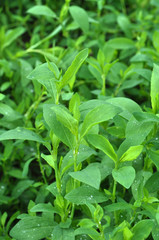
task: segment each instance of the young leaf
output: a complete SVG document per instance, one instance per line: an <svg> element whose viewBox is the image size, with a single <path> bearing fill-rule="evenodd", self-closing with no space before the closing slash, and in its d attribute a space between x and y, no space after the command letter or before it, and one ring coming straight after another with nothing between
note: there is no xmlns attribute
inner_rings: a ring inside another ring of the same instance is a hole
<svg viewBox="0 0 159 240"><path fill-rule="evenodd" d="M72 190L72 191L65 195L65 198L71 202L77 204L97 203L99 203L104 202L108 200L107 196L103 193L92 187L90 186L84 185L82 186L77 188Z"/></svg>
<svg viewBox="0 0 159 240"><path fill-rule="evenodd" d="M139 122L133 117L132 117L127 124L126 131L126 138L120 146L118 150L118 157L120 157L128 150L130 146L134 146L142 144L145 139L150 132L152 130L153 126L152 122Z"/></svg>
<svg viewBox="0 0 159 240"><path fill-rule="evenodd" d="M78 164L89 158L90 156L94 154L95 156L96 152L94 150L89 147L85 145L80 145L79 148L79 154L77 156L77 162ZM63 174L63 173L69 169L74 163L73 152L71 149L64 157L62 163L61 168L62 176Z"/></svg>
<svg viewBox="0 0 159 240"><path fill-rule="evenodd" d="M43 111L44 119L48 125L49 127L54 133L61 141L72 149L73 149L74 145L74 138L73 134L69 131L70 130L63 125L63 124L58 121L55 114L53 110L51 109L53 105L51 104L46 104L45 106L44 104Z"/></svg>
<svg viewBox="0 0 159 240"><path fill-rule="evenodd" d="M34 141L42 143L45 143L45 141L38 135L32 131L29 130L21 127L17 127L16 129L10 130L4 132L0 135L0 139L1 141L5 140L16 139L27 140Z"/></svg>
<svg viewBox="0 0 159 240"><path fill-rule="evenodd" d="M135 178L135 171L133 167L131 166L126 166L122 167L118 169L113 169L112 173L114 180L115 180L123 186L128 189L132 184Z"/></svg>
<svg viewBox="0 0 159 240"><path fill-rule="evenodd" d="M50 63L53 68L54 68L54 73L55 71L56 76L54 74L48 67L48 63L45 63L41 65L36 67L28 76L28 78L32 80L36 80L40 83L45 87L52 97L55 103L55 101L57 93L56 84L56 77L58 77L59 77L60 73L57 67L54 63Z"/></svg>
<svg viewBox="0 0 159 240"><path fill-rule="evenodd" d="M72 17L74 20L79 26L83 31L83 32L87 33L89 30L89 24L87 12L82 8L78 6L71 6L69 9L70 12Z"/></svg>
<svg viewBox="0 0 159 240"><path fill-rule="evenodd" d="M27 160L24 165L22 175L22 177L25 177L23 178L27 177L28 171L29 171L29 167L30 163L36 158L32 158L28 160Z"/></svg>
<svg viewBox="0 0 159 240"><path fill-rule="evenodd" d="M76 56L72 63L66 71L65 74L64 74L59 86L61 90L65 85L67 85L72 78L73 77L74 77L81 66L87 57L88 55L88 49L83 49L85 50L80 51Z"/></svg>
<svg viewBox="0 0 159 240"><path fill-rule="evenodd" d="M150 91L151 101L152 108L154 112L154 113L158 113L157 112L159 108L159 66L155 64L154 65L151 78L151 93Z"/></svg>
<svg viewBox="0 0 159 240"><path fill-rule="evenodd" d="M1 220L0 221L3 228L4 228L7 218L8 215L7 212L4 212L2 216L1 215Z"/></svg>
<svg viewBox="0 0 159 240"><path fill-rule="evenodd" d="M91 144L96 148L101 150L102 151L108 156L115 162L117 161L117 156L113 148L113 147L107 139L101 135L93 134L89 134L87 137L88 140L90 144Z"/></svg>
<svg viewBox="0 0 159 240"><path fill-rule="evenodd" d="M5 119L5 120L9 121L13 121L23 118L23 116L19 113L14 110L8 105L1 103L0 104L0 114L4 115Z"/></svg>
<svg viewBox="0 0 159 240"><path fill-rule="evenodd" d="M92 221L93 220L86 218L84 218L81 220L80 221L78 224L78 226L83 227L90 228L94 226L95 226L96 223Z"/></svg>
<svg viewBox="0 0 159 240"><path fill-rule="evenodd" d="M42 153L41 156L44 160L45 158L45 160L54 170L55 167L53 157L52 155L46 155Z"/></svg>
<svg viewBox="0 0 159 240"><path fill-rule="evenodd" d="M34 6L27 10L27 13L33 14L34 15L38 15L36 16L41 15L48 17L56 18L56 14L48 7L44 5L36 5L38 6Z"/></svg>
<svg viewBox="0 0 159 240"><path fill-rule="evenodd" d="M95 125L108 120L112 118L118 113L120 112L120 108L113 106L110 104L103 104L99 106L98 106L89 112L86 116L82 125L81 132L81 138L85 136L86 134L90 129L92 127Z"/></svg>
<svg viewBox="0 0 159 240"><path fill-rule="evenodd" d="M80 171L72 172L69 173L70 176L79 181L89 185L90 186L95 187L93 188L99 189L101 180L101 176L100 171L98 168L94 167L89 167L88 165L88 167Z"/></svg>
<svg viewBox="0 0 159 240"><path fill-rule="evenodd" d="M77 135L78 129L78 123L76 119L72 117L70 113L63 107L59 105L53 105L51 108L51 110L55 112L57 120L59 121L73 133L71 134Z"/></svg>
<svg viewBox="0 0 159 240"><path fill-rule="evenodd" d="M154 31L153 36L153 45L158 52L159 52L159 31Z"/></svg>
<svg viewBox="0 0 159 240"><path fill-rule="evenodd" d="M69 108L70 112L72 112L74 117L78 122L80 118L80 113L79 109L80 103L80 97L78 93L75 93L71 99L69 103Z"/></svg>
<svg viewBox="0 0 159 240"><path fill-rule="evenodd" d="M5 41L3 45L2 44L2 49L6 48L7 47L20 36L26 31L25 28L21 27L16 28L11 30L8 30L5 37Z"/></svg>
<svg viewBox="0 0 159 240"><path fill-rule="evenodd" d="M143 146L141 145L137 146L133 146L128 149L122 156L119 161L121 162L130 161L131 161L137 158L141 153L143 149Z"/></svg>

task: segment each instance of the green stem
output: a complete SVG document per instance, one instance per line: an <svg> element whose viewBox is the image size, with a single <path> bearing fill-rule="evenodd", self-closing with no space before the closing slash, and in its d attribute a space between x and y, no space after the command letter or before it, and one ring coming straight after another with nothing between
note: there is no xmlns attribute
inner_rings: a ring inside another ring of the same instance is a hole
<svg viewBox="0 0 159 240"><path fill-rule="evenodd" d="M59 101L60 93L57 93L55 103L57 106L59 103Z"/></svg>
<svg viewBox="0 0 159 240"><path fill-rule="evenodd" d="M31 118L38 106L42 99L43 94L43 90L42 92L38 99L33 103L25 114L24 117L25 115L26 120L25 124L26 126L28 122Z"/></svg>
<svg viewBox="0 0 159 240"><path fill-rule="evenodd" d="M43 166L41 162L40 151L40 145L41 144L37 143L37 160L39 164L40 169L43 179L44 183L47 184L47 181L44 173Z"/></svg>
<svg viewBox="0 0 159 240"><path fill-rule="evenodd" d="M113 194L112 198L112 202L115 203L116 197L116 189L117 183L114 179L113 192L112 196ZM114 211L114 217L116 226L118 224L118 220L117 213L118 212Z"/></svg>
<svg viewBox="0 0 159 240"><path fill-rule="evenodd" d="M105 83L106 85L106 79L104 78L106 78L104 74L102 76L102 85L103 83L102 87L102 91L101 92L104 97L106 93Z"/></svg>
<svg viewBox="0 0 159 240"><path fill-rule="evenodd" d="M61 179L59 173L58 165L57 158L57 154L53 154L54 161L55 167L55 174L57 189L60 194L61 194Z"/></svg>
<svg viewBox="0 0 159 240"><path fill-rule="evenodd" d="M116 187L117 183L114 179L113 191L112 196L112 201L114 204L116 197Z"/></svg>
<svg viewBox="0 0 159 240"><path fill-rule="evenodd" d="M71 214L70 218L73 219L75 210L75 204L73 202L72 207Z"/></svg>
<svg viewBox="0 0 159 240"><path fill-rule="evenodd" d="M51 153L53 159L55 172L56 184L57 188L59 193L61 194L61 178L59 168L58 166L57 155L59 145L59 141L55 134L51 131L50 135L52 143L53 151Z"/></svg>
<svg viewBox="0 0 159 240"><path fill-rule="evenodd" d="M79 149L78 132L77 134L76 139L76 146L73 152L74 160L74 171L76 172L78 167L77 164L77 157ZM75 204L72 204L71 219L73 219L75 208ZM74 179L74 190L77 186L77 181L78 180Z"/></svg>
<svg viewBox="0 0 159 240"><path fill-rule="evenodd" d="M125 15L126 13L126 9L125 0L121 0L122 10Z"/></svg>
<svg viewBox="0 0 159 240"><path fill-rule="evenodd" d="M118 93L121 85L122 85L125 79L123 77L120 82L118 84L115 91L114 96L114 97L117 96Z"/></svg>

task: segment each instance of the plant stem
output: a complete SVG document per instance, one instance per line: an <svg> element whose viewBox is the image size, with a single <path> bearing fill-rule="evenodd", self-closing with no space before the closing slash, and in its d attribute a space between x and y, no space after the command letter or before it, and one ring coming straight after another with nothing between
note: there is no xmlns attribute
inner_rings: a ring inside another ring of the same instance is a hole
<svg viewBox="0 0 159 240"><path fill-rule="evenodd" d="M40 151L40 145L41 144L37 143L37 160L39 164L40 170L45 184L47 184L47 181L44 173L43 166L41 162Z"/></svg>
<svg viewBox="0 0 159 240"><path fill-rule="evenodd" d="M43 89L42 92L38 99L33 103L25 114L26 121L25 124L26 126L28 122L37 108L42 99L43 93Z"/></svg>
<svg viewBox="0 0 159 240"><path fill-rule="evenodd" d="M125 15L126 13L126 9L125 0L121 0L122 10Z"/></svg>
<svg viewBox="0 0 159 240"><path fill-rule="evenodd" d="M75 204L73 202L72 207L71 214L70 218L73 219L74 215L75 208Z"/></svg>
<svg viewBox="0 0 159 240"><path fill-rule="evenodd" d="M116 197L116 187L117 183L114 179L113 191L112 196L112 201L114 204Z"/></svg>
<svg viewBox="0 0 159 240"><path fill-rule="evenodd" d="M103 83L102 87L102 91L101 92L104 97L106 93L105 82L105 74L102 74L102 85Z"/></svg>

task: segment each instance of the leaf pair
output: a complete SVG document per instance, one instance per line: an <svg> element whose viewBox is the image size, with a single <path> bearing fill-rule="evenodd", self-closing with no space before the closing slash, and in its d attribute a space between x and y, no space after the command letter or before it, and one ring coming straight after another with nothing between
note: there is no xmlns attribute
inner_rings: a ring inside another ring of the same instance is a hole
<svg viewBox="0 0 159 240"><path fill-rule="evenodd" d="M32 80L36 80L44 86L50 94L53 99L54 102L56 102L57 97L63 87L67 85L76 74L79 69L87 57L88 55L88 49L83 49L85 50L80 51L75 58L70 66L66 71L62 78L60 77L60 73L58 68L57 68L56 64L48 62L49 63L45 63L37 67L29 74L28 78Z"/></svg>
<svg viewBox="0 0 159 240"><path fill-rule="evenodd" d="M118 157L114 150L113 146L110 143L106 138L100 135L95 134L91 134L87 136L88 141L93 145L93 146L102 151L109 157L113 160L116 165L116 166L121 162L131 161L137 158L140 154L142 152L143 146L139 145L140 146L135 146L131 147L123 154L119 160L118 161ZM115 168L113 169L112 174L114 179L126 188L129 188L133 182L135 178L135 171L133 167L129 166L123 166L125 167Z"/></svg>

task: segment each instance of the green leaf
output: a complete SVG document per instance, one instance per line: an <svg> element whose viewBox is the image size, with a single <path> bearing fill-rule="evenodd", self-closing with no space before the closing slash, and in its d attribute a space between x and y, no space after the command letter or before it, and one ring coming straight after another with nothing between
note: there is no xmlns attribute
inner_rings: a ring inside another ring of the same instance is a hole
<svg viewBox="0 0 159 240"><path fill-rule="evenodd" d="M95 125L108 120L112 118L118 113L120 112L120 109L117 107L113 106L110 104L103 104L99 106L98 106L89 112L86 116L82 125L81 132L81 138L85 136L88 131Z"/></svg>
<svg viewBox="0 0 159 240"><path fill-rule="evenodd" d="M61 90L64 86L68 84L70 80L74 77L81 66L87 57L88 55L88 49L83 49L85 50L80 51L76 56L72 63L66 71L60 83L60 88Z"/></svg>
<svg viewBox="0 0 159 240"><path fill-rule="evenodd" d="M56 14L48 7L44 5L36 5L38 6L34 6L27 10L27 13L33 14L34 15L38 15L36 16L40 15L48 17L56 18Z"/></svg>
<svg viewBox="0 0 159 240"><path fill-rule="evenodd" d="M38 240L49 237L51 234L53 230L54 226L56 226L56 224L52 221L46 217L33 216L28 216L18 222L11 230L10 233L11 236L17 240L29 240L31 239Z"/></svg>
<svg viewBox="0 0 159 240"><path fill-rule="evenodd" d="M16 129L10 130L4 132L0 135L0 139L1 141L5 140L16 139L27 140L34 141L42 143L45 143L45 141L38 135L32 131L29 130L21 127L17 127Z"/></svg>
<svg viewBox="0 0 159 240"><path fill-rule="evenodd" d="M26 31L25 28L21 27L16 28L11 30L8 30L5 37L5 42L3 46L2 44L2 49L6 48L7 47L20 36Z"/></svg>
<svg viewBox="0 0 159 240"><path fill-rule="evenodd" d="M150 192L148 193L152 193L155 192L159 190L159 172L155 172L147 181L145 185L146 189Z"/></svg>
<svg viewBox="0 0 159 240"><path fill-rule="evenodd" d="M72 116L71 115L68 111L67 109L62 106L58 105L53 105L51 108L51 110L55 112L57 120L59 121L66 127L70 130L70 132L76 136L78 132L78 123L76 119Z"/></svg>
<svg viewBox="0 0 159 240"><path fill-rule="evenodd" d="M73 113L74 118L78 121L79 121L80 117L79 107L80 105L80 97L78 93L75 93L72 97L69 103L69 111Z"/></svg>
<svg viewBox="0 0 159 240"><path fill-rule="evenodd" d="M83 227L79 227L81 228L77 228L75 231L75 235L84 235L84 239L88 239L86 238L85 237L86 234L92 238L90 239L97 240L103 240L103 236L102 238L101 235L98 231L93 228Z"/></svg>
<svg viewBox="0 0 159 240"><path fill-rule="evenodd" d="M114 98L109 98L106 102L111 104L117 107L119 107L124 111L119 115L121 115L125 118L129 120L134 112L141 112L142 110L140 106L134 101L128 98L121 97L118 97Z"/></svg>
<svg viewBox="0 0 159 240"><path fill-rule="evenodd" d="M101 74L94 66L90 65L89 64L88 68L91 73L97 80L100 84L102 87L102 79Z"/></svg>
<svg viewBox="0 0 159 240"><path fill-rule="evenodd" d="M113 169L112 173L114 180L115 180L123 186L128 189L132 184L135 178L135 171L133 167L129 166L126 166L122 167L118 169Z"/></svg>
<svg viewBox="0 0 159 240"><path fill-rule="evenodd" d="M52 97L55 103L57 93L56 84L56 77L59 77L60 73L57 67L54 63L50 63L54 69L56 76L54 74L48 67L48 65L49 64L45 63L41 65L36 67L28 76L28 78L32 80L36 80L40 83L45 87Z"/></svg>
<svg viewBox="0 0 159 240"><path fill-rule="evenodd" d="M120 49L118 50L123 49L128 49L135 48L135 44L131 39L125 38L116 38L109 40L107 43L107 45L111 48L116 49Z"/></svg>
<svg viewBox="0 0 159 240"><path fill-rule="evenodd" d="M99 189L101 180L101 176L100 171L97 167L89 166L88 167L80 171L72 172L69 173L70 176L79 181L89 185L90 186L95 187L93 188Z"/></svg>
<svg viewBox="0 0 159 240"><path fill-rule="evenodd" d="M75 240L74 231L72 228L67 229L61 228L59 227L61 226L56 226L53 231L52 236L52 240Z"/></svg>
<svg viewBox="0 0 159 240"><path fill-rule="evenodd" d="M27 61L23 59L19 59L21 70L21 81L22 87L26 87L30 81L31 80L27 78L28 74L32 71L32 65Z"/></svg>
<svg viewBox="0 0 159 240"><path fill-rule="evenodd" d="M22 175L22 177L25 177L23 178L27 177L28 172L29 170L29 166L32 161L36 159L34 158L30 158L32 159L27 160L24 165Z"/></svg>
<svg viewBox="0 0 159 240"><path fill-rule="evenodd" d="M112 212L120 210L129 210L133 208L133 205L129 204L126 202L117 202L119 203L115 203L105 206L104 209L109 212Z"/></svg>
<svg viewBox="0 0 159 240"><path fill-rule="evenodd" d="M121 162L130 161L131 161L137 158L141 153L143 149L143 146L141 145L137 146L133 146L128 149L122 156L119 161Z"/></svg>
<svg viewBox="0 0 159 240"><path fill-rule="evenodd" d="M33 184L33 181L31 180L21 180L23 181L19 181L15 187L13 188L12 193L12 197L17 198L28 188Z"/></svg>
<svg viewBox="0 0 159 240"><path fill-rule="evenodd" d="M153 36L153 45L158 52L159 52L159 31L154 31Z"/></svg>
<svg viewBox="0 0 159 240"><path fill-rule="evenodd" d="M83 218L78 224L78 226L83 227L90 228L94 226L95 226L96 223L91 220L87 218Z"/></svg>
<svg viewBox="0 0 159 240"><path fill-rule="evenodd" d="M150 91L151 101L152 108L154 112L154 113L158 113L157 112L159 108L159 66L155 64L154 65L151 78L151 93Z"/></svg>
<svg viewBox="0 0 159 240"><path fill-rule="evenodd" d="M147 239L152 230L152 228L154 224L153 220L148 219L146 220L140 220L131 230L133 234L132 240L143 240Z"/></svg>
<svg viewBox="0 0 159 240"><path fill-rule="evenodd" d="M54 170L55 167L54 160L52 155L46 155L42 153L41 156Z"/></svg>
<svg viewBox="0 0 159 240"><path fill-rule="evenodd" d="M125 34L126 36L131 38L132 37L131 24L128 17L122 14L119 14L117 18L117 20L118 24Z"/></svg>
<svg viewBox="0 0 159 240"><path fill-rule="evenodd" d="M86 34L89 30L89 24L87 12L82 8L78 6L71 6L69 9L70 12L72 17L74 20L79 26L83 31Z"/></svg>
<svg viewBox="0 0 159 240"><path fill-rule="evenodd" d="M52 203L40 203L34 206L29 210L32 212L48 212L57 213L57 211L55 209L51 204Z"/></svg>
<svg viewBox="0 0 159 240"><path fill-rule="evenodd" d="M136 112L133 114L137 121L142 122L142 123L145 122L154 122L159 123L159 117L154 114L155 113L140 112Z"/></svg>
<svg viewBox="0 0 159 240"><path fill-rule="evenodd" d="M155 151L149 150L148 153L149 158L150 158L157 168L158 170L159 168L159 150Z"/></svg>
<svg viewBox="0 0 159 240"><path fill-rule="evenodd" d="M117 161L117 156L112 145L110 143L104 136L96 134L89 134L87 137L88 140L90 144L91 144L96 148L101 150L102 151L108 156L115 162Z"/></svg>
<svg viewBox="0 0 159 240"><path fill-rule="evenodd" d="M1 103L0 104L0 114L4 115L6 121L14 121L22 118L23 116L18 112L17 112L14 110L9 106L5 104Z"/></svg>
<svg viewBox="0 0 159 240"><path fill-rule="evenodd" d="M90 156L94 154L95 156L96 152L94 150L89 147L85 145L80 145L79 147L79 151L77 157L77 162L78 164L89 158ZM68 170L72 165L73 167L74 161L73 152L71 149L64 157L62 163L61 168L62 176L64 172Z"/></svg>
<svg viewBox="0 0 159 240"><path fill-rule="evenodd" d="M68 128L67 128L57 120L55 113L51 109L53 105L51 104L46 104L45 106L44 104L43 111L44 119L48 125L49 127L54 133L61 141L72 149L74 148L74 137L72 133L70 132Z"/></svg>
<svg viewBox="0 0 159 240"><path fill-rule="evenodd" d="M145 139L150 132L152 130L153 126L152 122L141 122L137 121L133 116L127 124L126 129L126 138L120 146L118 150L118 157L120 157L128 150L130 146L134 146L142 144Z"/></svg>
<svg viewBox="0 0 159 240"><path fill-rule="evenodd" d="M6 213L5 211L1 217L0 221L3 228L4 228L7 218L8 215L7 212Z"/></svg>
<svg viewBox="0 0 159 240"><path fill-rule="evenodd" d="M99 203L104 202L108 200L107 196L102 192L101 192L90 186L84 185L82 186L77 188L72 190L72 191L65 195L65 199L66 199L73 203L78 204L96 203Z"/></svg>

